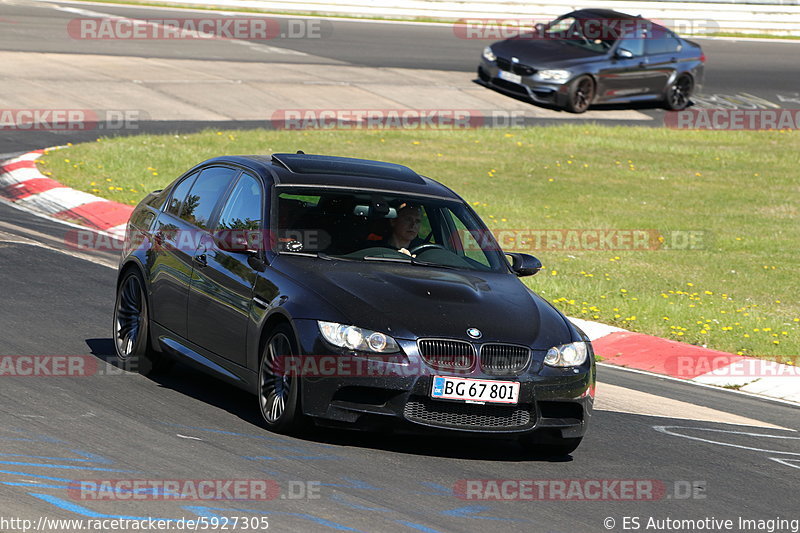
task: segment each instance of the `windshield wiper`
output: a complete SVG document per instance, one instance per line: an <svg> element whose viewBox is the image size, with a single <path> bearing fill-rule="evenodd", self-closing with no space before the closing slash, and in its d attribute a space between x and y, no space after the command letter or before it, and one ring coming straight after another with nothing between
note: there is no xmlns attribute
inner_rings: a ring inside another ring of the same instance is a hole
<svg viewBox="0 0 800 533"><path fill-rule="evenodd" d="M426 266L451 269L457 269L458 267L433 262L423 261L410 256L406 258L398 257L365 256L363 260L368 261L391 262L399 263L410 264L420 266Z"/></svg>

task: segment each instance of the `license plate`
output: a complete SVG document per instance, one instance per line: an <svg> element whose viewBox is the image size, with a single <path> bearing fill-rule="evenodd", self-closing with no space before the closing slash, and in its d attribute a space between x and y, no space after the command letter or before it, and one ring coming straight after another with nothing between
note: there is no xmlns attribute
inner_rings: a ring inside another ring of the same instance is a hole
<svg viewBox="0 0 800 533"><path fill-rule="evenodd" d="M515 83L520 84L522 79L521 76L507 71L500 70L498 73L498 77L507 81Z"/></svg>
<svg viewBox="0 0 800 533"><path fill-rule="evenodd" d="M518 404L520 383L508 381L488 380L440 376L434 376L431 397L437 399L462 400L468 402Z"/></svg>

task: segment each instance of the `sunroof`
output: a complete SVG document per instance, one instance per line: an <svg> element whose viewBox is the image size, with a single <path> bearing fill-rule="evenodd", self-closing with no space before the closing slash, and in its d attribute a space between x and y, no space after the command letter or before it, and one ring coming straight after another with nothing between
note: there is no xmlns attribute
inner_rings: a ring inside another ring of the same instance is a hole
<svg viewBox="0 0 800 533"><path fill-rule="evenodd" d="M295 154L282 153L273 155L272 159L292 172L304 174L330 174L348 176L386 179L411 183L424 184L424 180L415 172L406 166L390 163L343 157L302 154Z"/></svg>

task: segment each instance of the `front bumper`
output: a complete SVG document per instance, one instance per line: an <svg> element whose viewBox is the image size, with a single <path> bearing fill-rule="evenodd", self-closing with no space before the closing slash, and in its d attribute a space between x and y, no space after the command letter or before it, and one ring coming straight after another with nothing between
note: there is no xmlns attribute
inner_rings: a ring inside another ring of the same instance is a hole
<svg viewBox="0 0 800 533"><path fill-rule="evenodd" d="M483 58L477 70L479 80L485 85L505 93L526 98L539 104L561 107L566 105L568 97L568 85L565 83L547 82L535 79L535 75L522 76L519 84L499 78L500 70L495 62L490 62Z"/></svg>
<svg viewBox="0 0 800 533"><path fill-rule="evenodd" d="M331 349L320 338L315 320L296 320L301 354L343 359L347 370L334 375L302 377L302 404L304 413L323 425L346 426L369 430L402 429L418 432L451 432L514 436L543 431L558 432L562 438L582 437L591 418L595 380L595 369L592 357L583 367L564 369L546 367L541 363L545 352L534 351L530 365L522 373L512 376L497 376L482 372L479 365L469 372L454 374L433 369L422 361L415 341L396 339L405 353L403 361L387 362L371 360L366 356L346 355ZM456 375L470 378L519 381L520 385L519 403L515 405L478 405L430 398L433 375Z"/></svg>

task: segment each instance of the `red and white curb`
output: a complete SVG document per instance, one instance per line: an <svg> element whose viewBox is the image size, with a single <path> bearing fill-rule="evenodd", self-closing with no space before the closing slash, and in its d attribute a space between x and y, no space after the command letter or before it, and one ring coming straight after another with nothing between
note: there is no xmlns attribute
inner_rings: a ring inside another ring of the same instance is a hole
<svg viewBox="0 0 800 533"><path fill-rule="evenodd" d="M708 385L730 388L792 402L800 402L800 367L757 358L742 356L626 330L598 323L575 318L569 319L590 337L596 355L602 357L602 363L671 377Z"/></svg>
<svg viewBox="0 0 800 533"><path fill-rule="evenodd" d="M78 223L118 238L123 238L127 222L133 210L132 206L115 202L72 189L42 174L36 166L36 161L46 150L36 150L0 163L0 197L39 214L43 214L61 220Z"/></svg>
<svg viewBox="0 0 800 533"><path fill-rule="evenodd" d="M588 335L593 344L595 353L603 358L603 363L686 380L707 385L726 387L792 402L800 402L800 367L732 354L625 330L600 323L574 318L569 318ZM35 162L46 150L35 150L0 164L0 196L30 210L64 221L77 222L115 237L123 238L133 207L72 189L40 173Z"/></svg>

